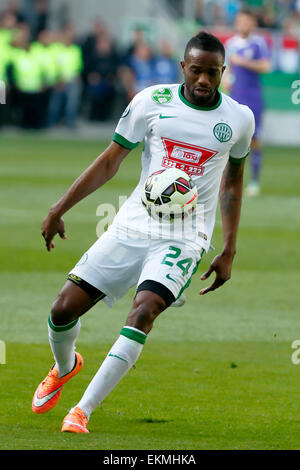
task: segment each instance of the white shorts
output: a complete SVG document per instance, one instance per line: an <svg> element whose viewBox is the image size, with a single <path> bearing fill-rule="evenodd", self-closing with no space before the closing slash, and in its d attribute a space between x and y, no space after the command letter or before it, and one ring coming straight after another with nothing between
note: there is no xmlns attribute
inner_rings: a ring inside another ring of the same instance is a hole
<svg viewBox="0 0 300 470"><path fill-rule="evenodd" d="M198 251L181 241L162 239L156 240L128 237L124 239L119 238L113 224L91 247L82 257L73 269L68 273L79 277L105 294L103 300L108 306L112 307L114 303L124 296L133 285L139 285L147 280L157 281L171 291L176 300L188 286L192 276L198 267L204 250Z"/></svg>

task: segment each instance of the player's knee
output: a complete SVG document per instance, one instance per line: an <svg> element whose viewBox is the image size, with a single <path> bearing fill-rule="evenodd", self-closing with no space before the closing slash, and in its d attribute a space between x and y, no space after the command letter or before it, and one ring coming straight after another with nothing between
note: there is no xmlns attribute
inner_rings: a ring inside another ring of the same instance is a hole
<svg viewBox="0 0 300 470"><path fill-rule="evenodd" d="M54 325L65 325L75 320L78 316L72 307L67 295L59 294L57 298L53 304L51 311L51 320Z"/></svg>
<svg viewBox="0 0 300 470"><path fill-rule="evenodd" d="M127 321L127 325L135 327L147 333L151 330L154 321L159 314L164 310L166 306L164 300L157 295L150 292L143 291L139 292L134 301L132 309L128 317Z"/></svg>

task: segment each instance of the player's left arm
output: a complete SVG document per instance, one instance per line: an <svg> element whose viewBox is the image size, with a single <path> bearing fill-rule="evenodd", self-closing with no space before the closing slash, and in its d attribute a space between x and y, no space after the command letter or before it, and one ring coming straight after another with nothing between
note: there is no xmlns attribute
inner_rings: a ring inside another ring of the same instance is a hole
<svg viewBox="0 0 300 470"><path fill-rule="evenodd" d="M224 245L222 253L216 256L206 272L201 276L201 280L206 280L214 270L217 275L211 285L201 290L200 293L202 295L214 290L221 286L230 279L233 260L236 253L236 244L242 201L243 179L245 160L240 163L234 163L230 159L225 168L222 179L220 189L220 205L223 230L223 237Z"/></svg>

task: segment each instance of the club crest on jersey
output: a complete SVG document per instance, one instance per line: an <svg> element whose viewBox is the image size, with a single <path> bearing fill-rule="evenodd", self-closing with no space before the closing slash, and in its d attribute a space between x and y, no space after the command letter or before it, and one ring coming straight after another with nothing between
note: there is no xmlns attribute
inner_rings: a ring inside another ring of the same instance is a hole
<svg viewBox="0 0 300 470"><path fill-rule="evenodd" d="M157 89L152 93L152 98L156 103L161 104L165 104L171 101L173 97L171 90L167 88L162 87Z"/></svg>
<svg viewBox="0 0 300 470"><path fill-rule="evenodd" d="M162 166L168 168L177 168L184 171L191 176L194 175L202 176L204 172L204 164L219 152L187 143L174 140L162 137L162 139L165 151L165 156L162 162Z"/></svg>
<svg viewBox="0 0 300 470"><path fill-rule="evenodd" d="M218 140L223 143L223 142L227 142L231 139L232 135L232 131L231 127L227 124L223 122L222 122L215 124L213 131L214 135L216 138Z"/></svg>

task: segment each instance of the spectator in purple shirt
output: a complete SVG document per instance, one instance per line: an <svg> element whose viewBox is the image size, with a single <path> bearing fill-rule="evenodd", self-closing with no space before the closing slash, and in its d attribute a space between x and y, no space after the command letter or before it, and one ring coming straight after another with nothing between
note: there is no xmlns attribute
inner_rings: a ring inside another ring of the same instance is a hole
<svg viewBox="0 0 300 470"><path fill-rule="evenodd" d="M260 191L259 180L262 161L262 152L260 138L263 108L263 102L262 89L260 81L260 75L269 71L270 67L269 51L265 40L260 36L254 33L256 26L256 18L252 12L247 10L242 10L237 14L235 22L236 35L231 38L226 42L227 58L229 72L226 76L224 86L230 93L231 97L240 103L248 106L254 113L256 127L252 142L251 165L252 176L246 191L247 195L258 195Z"/></svg>

